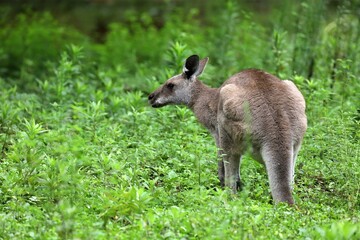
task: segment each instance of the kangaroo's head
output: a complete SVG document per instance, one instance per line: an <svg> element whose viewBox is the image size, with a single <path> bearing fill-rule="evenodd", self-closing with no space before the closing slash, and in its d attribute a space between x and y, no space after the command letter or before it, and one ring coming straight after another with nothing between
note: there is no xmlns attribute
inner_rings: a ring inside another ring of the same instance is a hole
<svg viewBox="0 0 360 240"><path fill-rule="evenodd" d="M189 104L192 94L192 90L197 78L203 71L209 58L207 58L200 60L198 55L192 55L186 59L183 69L183 71L181 74L174 76L169 79L161 86L159 88L149 95L148 100L152 107L157 108L162 107L169 104Z"/></svg>

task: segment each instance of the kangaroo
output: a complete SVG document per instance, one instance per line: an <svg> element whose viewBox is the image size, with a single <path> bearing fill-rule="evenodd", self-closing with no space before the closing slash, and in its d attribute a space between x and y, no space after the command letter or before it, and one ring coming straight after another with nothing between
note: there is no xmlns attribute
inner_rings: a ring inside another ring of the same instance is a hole
<svg viewBox="0 0 360 240"><path fill-rule="evenodd" d="M202 83L198 78L204 70L209 58L199 60L199 56L193 55L186 59L182 73L169 79L161 86L147 97L152 107L157 108L170 104L178 104L185 105L191 109L201 124L207 128L214 138L218 149L219 160L218 165L218 175L221 185L230 188L234 194L241 188L240 171L241 157L248 149L254 159L265 165L267 171L272 197L275 203L286 202L292 205L294 201L292 194L292 187L295 163L307 125L307 118L305 112L305 100L295 84L288 80L281 80L274 76L261 70L253 69L244 70L232 76L218 88L211 88Z"/></svg>

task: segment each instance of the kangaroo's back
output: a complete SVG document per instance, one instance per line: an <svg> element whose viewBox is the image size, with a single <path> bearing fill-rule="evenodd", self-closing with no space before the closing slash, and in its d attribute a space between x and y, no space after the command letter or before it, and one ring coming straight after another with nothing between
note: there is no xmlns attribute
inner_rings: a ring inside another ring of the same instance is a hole
<svg viewBox="0 0 360 240"><path fill-rule="evenodd" d="M229 78L221 87L221 93L220 108L223 114L235 121L243 122L243 126L248 128L245 130L253 135L254 140L260 141L259 145L266 141L273 141L274 136L278 136L283 138L282 140L297 142L301 140L306 130L305 100L302 95L295 85L291 81L285 80L281 80L274 76L261 70L251 69L241 72Z"/></svg>

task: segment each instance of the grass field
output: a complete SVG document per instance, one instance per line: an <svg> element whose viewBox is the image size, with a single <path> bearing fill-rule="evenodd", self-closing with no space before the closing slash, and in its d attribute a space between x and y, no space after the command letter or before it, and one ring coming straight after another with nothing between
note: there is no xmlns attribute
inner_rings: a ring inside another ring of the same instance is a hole
<svg viewBox="0 0 360 240"><path fill-rule="evenodd" d="M213 15L209 13L204 17L198 8L187 9L178 7L164 16L164 26L157 27L147 12L130 12L127 22L112 23L103 43L96 42L73 27L59 22L49 13L32 13L20 14L12 21L3 14L0 30L0 239L360 239L360 27L358 1L344 1L331 10L326 1L304 1L296 4L288 0L281 10L272 9L263 17L261 13L242 10L242 2L228 1ZM285 204L272 205L265 169L248 155L244 157L241 172L245 188L235 196L220 188L217 176L217 151L214 141L187 108L171 106L155 110L148 106L147 95L173 74L180 72L185 58L194 53L211 58L202 79L206 84L216 87L233 74L246 68L261 68L282 78L293 80L305 97L307 105L308 129L297 161L294 192L297 207L290 207Z"/></svg>

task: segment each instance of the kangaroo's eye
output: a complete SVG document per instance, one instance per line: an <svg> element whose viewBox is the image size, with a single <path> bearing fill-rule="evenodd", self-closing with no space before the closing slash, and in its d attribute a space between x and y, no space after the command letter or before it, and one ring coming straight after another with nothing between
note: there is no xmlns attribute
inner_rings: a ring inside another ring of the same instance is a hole
<svg viewBox="0 0 360 240"><path fill-rule="evenodd" d="M170 90L174 90L173 89L175 85L173 83L169 83L165 86Z"/></svg>

